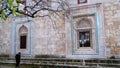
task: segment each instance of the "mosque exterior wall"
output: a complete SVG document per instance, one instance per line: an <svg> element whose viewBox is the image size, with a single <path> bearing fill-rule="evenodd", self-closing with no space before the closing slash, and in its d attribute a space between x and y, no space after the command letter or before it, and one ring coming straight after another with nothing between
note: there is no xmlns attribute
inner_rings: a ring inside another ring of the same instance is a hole
<svg viewBox="0 0 120 68"><path fill-rule="evenodd" d="M70 1L74 4L71 4L71 10L65 12L61 12L60 15L61 16L54 16L54 18L50 19L49 17L39 18L19 17L11 17L5 21L0 21L0 55L3 56L14 56L18 51L22 52L22 56L33 57L43 55L52 55L61 57L74 58L107 58L111 56L120 57L120 27L120 18L120 5L119 1L115 0L106 0L103 2L99 0L98 1L94 0L88 0L88 3L77 5L76 2L74 2ZM23 26L27 29L26 34L25 32L24 27L23 29L23 33L22 35L27 34L26 35L27 39L26 47L25 49L21 49L20 46L20 38L21 36L20 30L22 27ZM86 47L81 45L86 45L85 42L84 43L84 44L81 42L88 40L83 40L77 37L81 37L81 34L85 34L87 32L87 30L90 35L89 40L90 44ZM80 24L83 23L85 23L84 24ZM83 22L88 22L86 23Z"/></svg>

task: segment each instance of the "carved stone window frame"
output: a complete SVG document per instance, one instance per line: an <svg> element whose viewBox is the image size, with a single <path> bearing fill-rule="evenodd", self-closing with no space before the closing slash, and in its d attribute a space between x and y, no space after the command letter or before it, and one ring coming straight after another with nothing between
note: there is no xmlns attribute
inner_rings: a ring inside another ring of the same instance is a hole
<svg viewBox="0 0 120 68"><path fill-rule="evenodd" d="M97 35L96 30L96 23L95 16L97 15L93 14L89 14L87 15L77 16L73 16L73 32L72 30L73 34L73 44L72 49L73 47L72 51L73 49L73 54L97 54L97 46L98 48L97 42L97 38L96 33ZM88 47L78 47L79 44L78 43L79 39L78 41L78 32L80 32L81 31L90 31L91 36L90 40L91 38L90 45L92 46ZM79 25L77 23L83 20L88 21L91 26L87 26L87 24L85 24L79 27L80 28L76 27ZM78 20L75 20L75 18L78 18Z"/></svg>
<svg viewBox="0 0 120 68"><path fill-rule="evenodd" d="M92 46L91 42L92 43L91 39L92 41L91 37L92 39L92 29L91 20L87 18L83 18L81 19L76 23L75 28L76 31L75 32L77 33L76 37L77 39L76 44L77 42L77 48L81 48L81 47L78 47L79 45L79 32L84 32L89 31L90 33L90 47L92 47L91 44ZM82 47L82 48L84 48L84 46ZM86 48L87 47L85 47L85 48Z"/></svg>

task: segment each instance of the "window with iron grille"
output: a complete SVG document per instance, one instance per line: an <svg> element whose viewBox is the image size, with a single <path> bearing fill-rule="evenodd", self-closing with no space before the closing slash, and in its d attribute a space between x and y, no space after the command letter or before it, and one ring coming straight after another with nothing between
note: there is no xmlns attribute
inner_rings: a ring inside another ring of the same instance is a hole
<svg viewBox="0 0 120 68"><path fill-rule="evenodd" d="M24 36L20 36L20 49L26 49L27 36L28 35L22 35Z"/></svg>
<svg viewBox="0 0 120 68"><path fill-rule="evenodd" d="M19 39L20 43L20 49L26 49L27 47L27 42L28 30L26 26L22 25L19 30L19 37L20 41Z"/></svg>
<svg viewBox="0 0 120 68"><path fill-rule="evenodd" d="M90 47L91 46L90 41L91 34L90 30L86 30L88 31L78 31L79 43L79 47Z"/></svg>

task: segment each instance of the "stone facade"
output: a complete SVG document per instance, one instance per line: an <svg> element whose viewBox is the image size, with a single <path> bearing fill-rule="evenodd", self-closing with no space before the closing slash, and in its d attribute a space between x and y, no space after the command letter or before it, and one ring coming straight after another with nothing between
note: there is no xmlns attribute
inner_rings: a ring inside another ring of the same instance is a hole
<svg viewBox="0 0 120 68"><path fill-rule="evenodd" d="M67 47L66 51L67 49L67 55L68 57L79 58L77 57L85 58L89 57L90 58L94 58L98 57L103 58L105 57L105 42L104 37L105 39L104 32L104 27L103 16L102 18L103 14L103 7L101 6L104 6L100 3L92 3L90 4L80 5L76 7L72 8L70 12L71 12L70 17L70 23L67 25L71 26L65 29L68 29L67 35L68 37L67 36L67 41L70 41L66 43L68 43ZM77 48L78 42L77 40L78 36L76 35L78 30L83 30L81 31L87 30L91 30L91 46L89 47L83 47ZM91 27L86 26L89 24L85 25L84 24L82 25L81 23L81 27L84 27L81 29L76 29L75 24L81 20L82 18L89 19L90 21Z"/></svg>
<svg viewBox="0 0 120 68"><path fill-rule="evenodd" d="M71 6L70 4L71 9L69 11L65 12L61 12L59 16L54 16L54 17L50 19L49 17L39 18L20 17L11 17L5 21L0 21L0 55L2 56L6 55L13 56L19 51L21 51L23 56L29 56L33 57L37 55L48 55L63 56L69 58L77 58L81 57L92 58L106 58L111 56L115 56L119 57L120 55L120 38L119 40L120 34L120 28L119 24L120 20L119 21L120 13L120 4L119 0L103 0L105 1L97 0L88 0L88 2L84 4L77 4L77 0L74 1L72 0L70 2ZM82 19L83 18L87 18L91 20L92 33L91 38L92 38L91 45L93 47L85 48L77 48L77 35L75 31L75 25L78 21ZM27 48L25 49L20 49L20 42L19 30L22 26L23 25L28 28L27 43Z"/></svg>
<svg viewBox="0 0 120 68"><path fill-rule="evenodd" d="M119 45L120 39L119 40L120 35L119 33L120 27L119 29L120 23L119 24L120 21L119 19L120 15L119 11L120 13L120 7L119 9L120 4L119 0L118 0L111 2L107 2L103 4L104 10L104 18L105 30L105 34L106 38L105 39L106 41L107 53L110 53L110 55L120 55L120 45L119 47L120 43Z"/></svg>

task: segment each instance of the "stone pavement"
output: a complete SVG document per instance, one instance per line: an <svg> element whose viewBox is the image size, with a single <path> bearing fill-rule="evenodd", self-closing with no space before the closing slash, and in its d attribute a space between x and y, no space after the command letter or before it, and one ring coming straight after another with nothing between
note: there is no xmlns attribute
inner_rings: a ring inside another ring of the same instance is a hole
<svg viewBox="0 0 120 68"><path fill-rule="evenodd" d="M14 68L16 67L10 66L0 66L0 68Z"/></svg>

